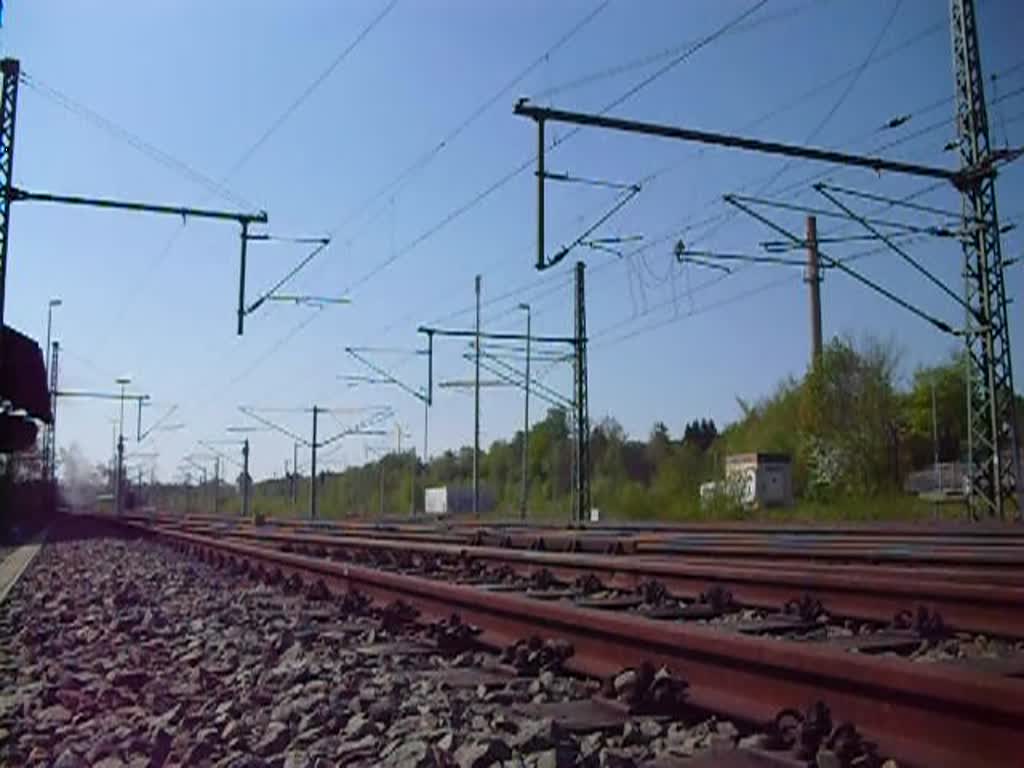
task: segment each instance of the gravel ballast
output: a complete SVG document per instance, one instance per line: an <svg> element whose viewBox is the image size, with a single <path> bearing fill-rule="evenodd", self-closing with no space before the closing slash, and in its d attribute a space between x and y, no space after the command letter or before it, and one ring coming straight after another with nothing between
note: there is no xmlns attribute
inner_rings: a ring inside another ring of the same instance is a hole
<svg viewBox="0 0 1024 768"><path fill-rule="evenodd" d="M408 625L385 631L378 616L320 589L294 593L188 557L158 542L98 533L83 522L68 523L40 553L0 608L0 764L57 767L264 766L299 768L310 766L390 766L394 768L514 766L629 766L693 755L706 748L732 748L737 731L725 722L673 723L639 719L593 731L567 730L550 718L524 716L516 708L591 697L599 684L545 671L528 678L500 678L496 655L475 651L443 654L424 644L438 633ZM477 671L498 678L474 685ZM455 681L459 671L470 683Z"/></svg>

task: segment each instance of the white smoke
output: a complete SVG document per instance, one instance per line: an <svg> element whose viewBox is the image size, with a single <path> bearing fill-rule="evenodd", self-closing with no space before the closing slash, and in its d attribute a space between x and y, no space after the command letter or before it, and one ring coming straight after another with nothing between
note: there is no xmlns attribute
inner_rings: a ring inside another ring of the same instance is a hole
<svg viewBox="0 0 1024 768"><path fill-rule="evenodd" d="M85 456L79 445L73 442L69 448L59 450L59 460L58 464L61 486L60 491L67 503L74 507L90 507L94 505L101 481L94 468Z"/></svg>

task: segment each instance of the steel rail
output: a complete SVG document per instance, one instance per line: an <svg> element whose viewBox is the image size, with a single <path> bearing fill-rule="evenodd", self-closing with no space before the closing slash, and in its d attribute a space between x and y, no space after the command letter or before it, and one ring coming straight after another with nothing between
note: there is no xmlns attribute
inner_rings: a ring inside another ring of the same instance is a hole
<svg viewBox="0 0 1024 768"><path fill-rule="evenodd" d="M417 525L356 522L311 522L298 520L266 520L261 526L273 530L326 535L364 535L378 539L443 544L481 545L560 552L626 553L648 560L669 560L759 567L769 562L776 568L781 560L804 569L825 568L844 570L870 565L873 574L881 568L913 570L912 578L932 573L944 577L999 583L1020 583L1024 578L1024 548L1010 534L1003 540L967 537L914 537L866 536L855 542L856 535L810 533L806 535L774 534L766 541L740 534L718 534L699 532L676 535L669 545L661 546L658 538L619 536L601 529L575 530L529 529L514 525L502 530ZM246 525L247 521L202 515L183 517L158 515L148 518L188 525ZM685 537L685 547L678 543ZM842 540L829 540L842 535Z"/></svg>
<svg viewBox="0 0 1024 768"><path fill-rule="evenodd" d="M326 553L341 550L368 550L468 557L495 566L508 566L525 575L544 569L569 584L578 577L594 575L610 588L633 590L646 580L658 579L678 598L695 599L714 586L727 587L741 605L779 610L786 603L805 594L818 599L831 615L888 624L898 612L924 607L939 613L948 627L1009 637L1024 637L1024 586L943 579L888 577L874 574L871 567L840 573L778 565L768 569L710 563L703 565L608 555L545 552L380 539L237 529L227 530L199 529L206 535L231 536L237 540Z"/></svg>
<svg viewBox="0 0 1024 768"><path fill-rule="evenodd" d="M891 566L874 564L869 567L871 575L905 581L919 579L1024 586L1024 568L994 568L974 566L961 567L916 565L912 563ZM400 541L460 545L468 545L467 537L434 532L421 527L400 530L378 524L307 525L299 521L271 520L264 523L279 531L333 536L342 535L355 535L395 542ZM217 530L218 526L245 527L248 523L237 518L225 519L204 515L183 523L180 518L157 517L138 518L187 527L195 531ZM780 568L779 563L768 553L760 558L753 557L730 559L716 557L712 561L716 567L760 569L776 573ZM841 573L858 576L864 572L864 564L836 563L804 561L797 566L801 572L834 574ZM685 558L662 555L632 554L631 558L637 563L654 563L697 566L708 566L709 558ZM573 539L585 543L565 551L600 554L608 552L609 539L589 540Z"/></svg>
<svg viewBox="0 0 1024 768"><path fill-rule="evenodd" d="M535 532L525 529L506 531L482 530L477 536L440 530L420 531L374 529L365 533L376 538L471 545L489 545L502 548L603 553L610 551L649 556L719 559L746 559L771 558L778 561L880 564L899 565L927 565L957 568L968 567L986 567L1019 570L1024 556L1024 543L1007 543L988 541L984 543L955 542L948 546L926 541L883 540L812 542L797 539L766 541L728 539L717 541L682 535L670 539L626 537L597 533L583 535L577 532ZM290 524L279 524L274 527L284 531L313 532L328 535L348 535L350 531L334 526L312 526L297 521Z"/></svg>
<svg viewBox="0 0 1024 768"><path fill-rule="evenodd" d="M610 525L567 527L563 525L510 523L488 524L466 521L409 522L405 520L315 520L288 518L267 518L260 525L286 530L346 533L357 531L380 537L411 538L441 542L471 542L476 535L509 546L531 547L542 541L549 548L571 546L586 551L600 551L610 545L623 551L655 555L674 555L673 547L686 543L762 545L779 549L814 544L825 547L845 546L888 545L942 549L950 546L973 547L975 553L996 552L1012 546L1024 551L1024 526L1007 525L972 528L915 526L829 526L807 525L764 526L760 524L711 524L614 526ZM185 514L159 514L146 518L234 525L246 522L238 518L196 513Z"/></svg>
<svg viewBox="0 0 1024 768"><path fill-rule="evenodd" d="M498 519L485 522L471 519L416 519L407 517L398 518L323 520L313 521L295 518L272 518L266 520L265 525L292 526L313 526L325 528L371 528L375 530L513 530L517 529L582 534L604 534L625 533L638 536L647 535L653 536L698 533L793 535L797 536L850 535L870 537L885 536L903 536L915 538L933 536L955 536L970 538L1024 539L1024 525L1012 522L923 521L910 523L904 521L824 522L771 523L759 521L625 522L588 523L567 527L564 523L548 521L523 522L520 518ZM239 518L192 512L186 515L163 513L164 518L179 520L209 520L217 522L238 522Z"/></svg>
<svg viewBox="0 0 1024 768"><path fill-rule="evenodd" d="M565 640L575 649L568 667L587 676L605 677L644 661L666 666L689 683L688 698L692 706L745 722L765 723L781 709L825 701L838 720L851 722L885 753L908 765L938 768L1004 766L1008 756L1019 753L1019 724L1024 721L1024 682L948 668L857 655L801 643L730 635L710 629L648 620L634 616L561 605L289 553L125 521L115 521L127 527L154 534L209 559L254 563L265 572L322 581L329 587L361 591L380 603L401 600L418 609L424 618L445 618L453 613L483 630L482 641L497 648L531 636Z"/></svg>

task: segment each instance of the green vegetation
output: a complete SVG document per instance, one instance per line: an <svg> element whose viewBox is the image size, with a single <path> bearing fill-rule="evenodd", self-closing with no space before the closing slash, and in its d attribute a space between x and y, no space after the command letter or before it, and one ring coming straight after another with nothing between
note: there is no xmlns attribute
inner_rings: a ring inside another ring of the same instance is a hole
<svg viewBox="0 0 1024 768"><path fill-rule="evenodd" d="M742 418L719 432L713 421L700 418L682 426L680 439L673 439L667 425L658 421L645 439L630 438L612 417L598 420L592 430L593 503L605 519L640 520L748 519L753 515L766 520L843 520L910 519L933 516L934 506L902 492L903 479L909 471L930 466L933 456L931 401L934 382L937 407L940 461L955 461L966 451L964 360L956 355L942 365L916 370L907 389L896 383L897 356L892 346L873 341L860 344L839 337L826 346L820 363L801 379L784 379L769 396L755 403L739 402ZM403 515L410 511L413 454L391 455L373 463L321 476L319 511L323 517ZM782 452L792 456L796 507L749 512L719 498L701 507L698 490L702 482L722 478L725 456L748 451ZM569 515L572 450L569 417L564 410L552 409L531 429L528 458L530 481L529 515L532 519L567 520ZM488 515L512 518L518 514L521 489L522 432L507 440L497 440L481 456L481 481L496 504ZM422 486L472 486L472 449L464 448L438 455L427 466L417 465L417 509L423 509ZM263 481L254 486L253 511L270 516L293 515L289 478ZM210 510L211 490L192 489L189 507ZM309 479L298 479L298 515L308 511ZM238 513L239 497L234 492L219 505L222 512ZM186 501L179 486L167 501L181 509ZM960 505L949 505L947 515L962 514Z"/></svg>

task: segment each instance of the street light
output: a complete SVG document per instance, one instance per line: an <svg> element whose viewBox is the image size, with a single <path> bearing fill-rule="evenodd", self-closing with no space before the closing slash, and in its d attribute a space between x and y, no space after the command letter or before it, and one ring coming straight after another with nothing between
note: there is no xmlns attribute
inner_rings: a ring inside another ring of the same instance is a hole
<svg viewBox="0 0 1024 768"><path fill-rule="evenodd" d="M51 359L50 355L51 343L52 315L52 311L54 307L58 307L62 305L62 300L58 298L49 299L48 305L47 318L46 352L46 366L47 374L50 374Z"/></svg>
<svg viewBox="0 0 1024 768"><path fill-rule="evenodd" d="M531 347L530 343L531 329L531 309L529 303L520 303L517 308L526 312L526 351L525 374L524 423L522 461L522 492L520 513L522 519L526 519L529 489L528 466L529 407L530 379L530 353Z"/></svg>
<svg viewBox="0 0 1024 768"><path fill-rule="evenodd" d="M118 516L123 513L123 498L122 494L124 446L123 434L124 402L125 388L131 381L130 376L120 376L115 381L120 387L120 411L118 435L117 450L117 464L115 498L115 511Z"/></svg>

